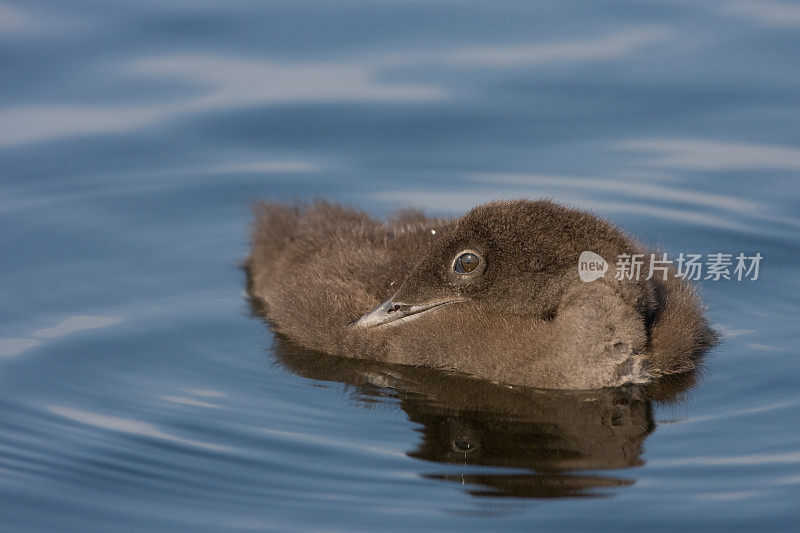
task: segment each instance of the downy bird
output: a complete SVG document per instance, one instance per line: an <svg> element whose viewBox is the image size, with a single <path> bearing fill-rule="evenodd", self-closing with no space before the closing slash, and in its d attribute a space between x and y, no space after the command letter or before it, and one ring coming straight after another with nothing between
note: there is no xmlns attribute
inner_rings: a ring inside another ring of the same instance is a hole
<svg viewBox="0 0 800 533"><path fill-rule="evenodd" d="M660 276L618 279L612 267L590 283L579 277L578 262L582 252L589 250L612 265L620 254L644 254L646 272L648 251L615 225L595 215L546 200L517 200L486 203L453 220L427 217L419 211L405 210L386 222L375 220L364 212L324 202L290 206L266 202L257 205L251 252L245 263L250 297L258 303L275 331L299 345L333 355L371 359L389 363L440 368L481 377L504 385L562 389L592 389L648 382L660 376L693 370L716 339L693 287L672 273L664 280Z"/></svg>

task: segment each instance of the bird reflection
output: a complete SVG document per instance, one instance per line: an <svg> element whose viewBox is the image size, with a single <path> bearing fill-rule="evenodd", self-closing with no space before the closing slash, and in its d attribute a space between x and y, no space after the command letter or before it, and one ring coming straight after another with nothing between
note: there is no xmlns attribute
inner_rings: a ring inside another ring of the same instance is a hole
<svg viewBox="0 0 800 533"><path fill-rule="evenodd" d="M652 401L673 402L694 383L694 374L682 374L646 387L631 387L585 391L563 391L510 387L463 375L428 368L392 365L373 361L338 357L311 351L276 334L273 350L276 360L291 372L311 379L338 382L354 387L356 400L366 406L379 402L396 401L412 422L420 424L420 439L415 448L406 452L409 456L422 460L463 466L463 472L430 472L424 477L468 485L467 492L478 497L553 498L566 497L595 497L614 495L609 489L632 485L634 480L617 472L610 474L606 472L642 465L643 442L655 427L652 412ZM479 470L474 466L493 467Z"/></svg>

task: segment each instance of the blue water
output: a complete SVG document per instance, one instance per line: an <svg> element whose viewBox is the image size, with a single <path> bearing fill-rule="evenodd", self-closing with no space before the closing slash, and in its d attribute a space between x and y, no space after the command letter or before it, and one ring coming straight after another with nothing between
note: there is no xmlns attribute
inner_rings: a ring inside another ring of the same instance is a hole
<svg viewBox="0 0 800 533"><path fill-rule="evenodd" d="M685 2L410 2L0 1L0 531L557 530L561 531L798 530L800 491L800 276L800 5L789 1ZM294 349L251 313L238 263L248 252L249 203L263 196L286 201L319 197L356 205L380 217L407 204L449 217L487 199L545 196L602 213L653 245L677 253L762 253L759 280L700 282L711 320L724 337L693 386L671 398L633 390L582 394L502 390L489 384L419 370L352 363Z"/></svg>

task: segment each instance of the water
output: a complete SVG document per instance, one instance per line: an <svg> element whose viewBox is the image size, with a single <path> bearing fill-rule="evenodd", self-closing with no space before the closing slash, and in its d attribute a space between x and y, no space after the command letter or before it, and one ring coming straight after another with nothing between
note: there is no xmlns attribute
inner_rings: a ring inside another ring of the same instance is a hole
<svg viewBox="0 0 800 533"><path fill-rule="evenodd" d="M800 9L790 2L453 3L449 2L20 2L0 2L0 273L0 530L12 531L460 530L797 530L800 492L798 231L800 227ZM451 216L487 199L546 196L603 213L650 243L676 253L762 253L760 279L701 283L710 318L726 339L710 355L697 384L669 401L646 392L562 393L520 392L424 371L340 361L293 349L250 314L238 262L246 253L250 202L263 196L281 200L318 197L347 202L382 216L397 206L413 205Z"/></svg>

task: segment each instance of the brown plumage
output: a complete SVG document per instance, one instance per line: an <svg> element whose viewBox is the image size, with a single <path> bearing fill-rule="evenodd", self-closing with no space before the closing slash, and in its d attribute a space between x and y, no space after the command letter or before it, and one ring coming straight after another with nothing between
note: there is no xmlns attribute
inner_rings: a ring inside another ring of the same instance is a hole
<svg viewBox="0 0 800 533"><path fill-rule="evenodd" d="M702 353L716 342L692 287L678 278L624 281L614 279L614 261L620 253L644 253L643 248L615 226L596 216L547 201L520 200L485 204L454 220L432 219L413 211L402 212L387 224L374 220L364 213L323 202L297 207L263 202L257 206L252 251L246 263L249 294L263 304L265 315L276 330L302 346L336 355L455 370L505 384L547 388L586 389L620 385L693 369ZM587 283L578 277L578 256L587 249L604 257L611 267L603 278Z"/></svg>

